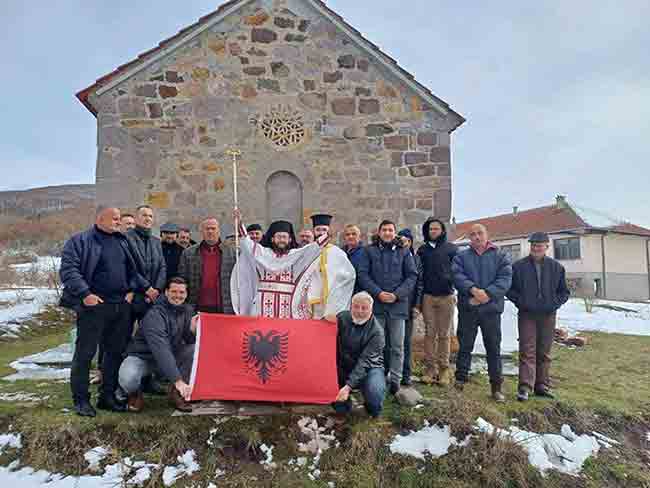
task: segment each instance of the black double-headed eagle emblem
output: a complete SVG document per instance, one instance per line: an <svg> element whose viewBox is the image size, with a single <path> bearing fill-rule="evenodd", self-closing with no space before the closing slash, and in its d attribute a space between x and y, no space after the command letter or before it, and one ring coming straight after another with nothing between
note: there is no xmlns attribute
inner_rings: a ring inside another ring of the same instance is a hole
<svg viewBox="0 0 650 488"><path fill-rule="evenodd" d="M255 372L262 384L266 384L272 377L281 374L285 371L288 358L289 340L289 332L284 333L272 330L265 334L261 331L257 330L250 334L244 332L242 348L242 358L246 366L247 370Z"/></svg>

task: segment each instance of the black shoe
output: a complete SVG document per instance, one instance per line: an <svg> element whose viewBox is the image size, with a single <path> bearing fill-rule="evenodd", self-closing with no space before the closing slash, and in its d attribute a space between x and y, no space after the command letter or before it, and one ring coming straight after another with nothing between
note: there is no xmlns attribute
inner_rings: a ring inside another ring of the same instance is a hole
<svg viewBox="0 0 650 488"><path fill-rule="evenodd" d="M98 409L122 413L127 411L127 404L119 402L112 396L109 398L103 396L99 396L96 406Z"/></svg>
<svg viewBox="0 0 650 488"><path fill-rule="evenodd" d="M549 389L544 387L545 388L539 388L535 389L535 396L542 397L550 399L554 399L555 395Z"/></svg>
<svg viewBox="0 0 650 488"><path fill-rule="evenodd" d="M403 378L401 381L401 385L404 386L411 387L413 383L411 379L409 378Z"/></svg>
<svg viewBox="0 0 650 488"><path fill-rule="evenodd" d="M399 392L400 388L400 384L397 382L391 382L389 385L389 392L391 395L395 395Z"/></svg>
<svg viewBox="0 0 650 488"><path fill-rule="evenodd" d="M96 417L96 411L91 404L87 401L83 401L79 402L74 402L74 410L77 415L84 417Z"/></svg>
<svg viewBox="0 0 650 488"><path fill-rule="evenodd" d="M525 402L525 401L529 400L529 391L527 387L520 387L518 390L517 396L517 400L521 402Z"/></svg>

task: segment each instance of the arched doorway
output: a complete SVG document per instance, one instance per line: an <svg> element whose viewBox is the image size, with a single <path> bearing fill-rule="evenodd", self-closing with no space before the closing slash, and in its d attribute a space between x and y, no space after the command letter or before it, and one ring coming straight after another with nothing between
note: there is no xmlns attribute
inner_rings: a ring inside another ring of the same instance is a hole
<svg viewBox="0 0 650 488"><path fill-rule="evenodd" d="M267 226L272 222L278 220L287 220L293 224L296 232L302 227L303 217L303 193L302 184L299 178L291 172L285 171L279 171L272 174L268 179L266 183Z"/></svg>

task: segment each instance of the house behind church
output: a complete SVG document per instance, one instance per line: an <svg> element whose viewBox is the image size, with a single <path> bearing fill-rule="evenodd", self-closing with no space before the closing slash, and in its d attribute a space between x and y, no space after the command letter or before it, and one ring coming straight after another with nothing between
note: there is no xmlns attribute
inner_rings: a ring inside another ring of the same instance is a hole
<svg viewBox="0 0 650 488"><path fill-rule="evenodd" d="M554 205L525 210L513 209L513 213L459 223L454 228L455 243L463 244L468 242L471 226L481 223L487 227L491 240L502 249L509 253L514 261L529 254L530 248L528 238L531 233L540 231L549 233L551 242L548 254L561 262L565 268L572 289L579 295L589 295L607 299L636 301L650 299L650 230L633 224L616 220L600 212L587 209L571 203L563 196L558 196Z"/></svg>
<svg viewBox="0 0 650 488"><path fill-rule="evenodd" d="M416 229L430 214L448 220L451 214L451 134L465 120L319 0L237 0L224 3L220 8L79 92L76 97L97 117L98 152L96 176L98 204L132 208L144 202L157 208L161 221L197 224L206 214L229 220L233 203L233 167L228 148L242 151L238 172L240 205L246 221L266 223L282 217L302 228L313 212L331 212L339 229L347 222L358 223L366 234L382 219L390 218Z"/></svg>

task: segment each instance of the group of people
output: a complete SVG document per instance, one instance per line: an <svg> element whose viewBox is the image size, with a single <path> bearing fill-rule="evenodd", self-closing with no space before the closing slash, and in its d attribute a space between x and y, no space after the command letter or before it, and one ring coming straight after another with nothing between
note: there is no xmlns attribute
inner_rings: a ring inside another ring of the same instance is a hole
<svg viewBox="0 0 650 488"><path fill-rule="evenodd" d="M381 413L386 390L395 396L403 385L411 385L411 347L414 319L420 313L425 323L423 383L450 386L454 379L450 365L450 343L453 330L454 307L458 307L458 351L454 385L460 391L468 380L474 343L480 328L487 355L492 398L503 403L500 320L506 295L519 309L520 361L519 400L527 400L530 393L552 398L548 374L556 311L569 297L563 266L545 255L550 241L546 234L531 235L531 255L512 265L508 255L489 242L487 228L478 224L471 229L469 246L461 250L448 240L444 221L430 217L422 225L423 244L415 252L413 232L384 219L366 246L357 225L344 226L344 247L333 245L330 214L312 215L312 229L305 228L296 236L291 222L274 221L265 232L260 224L244 226L239 210L233 211L234 226L221 226L216 218L207 218L200 223L201 242L192 242L190 230L168 222L160 227L160 238L152 234L155 218L153 208L143 204L134 215L120 213L118 208L100 209L93 227L69 239L64 248L60 272L64 288L62 304L77 311L77 338L71 373L71 388L76 413L83 416L96 416L89 394L89 369L98 349L102 380L96 408L120 412L143 410L143 391L160 380L169 382L168 396L175 409L190 411L190 378L199 313L233 314L295 319L320 319L338 326L336 362L340 390L332 406L341 413L351 410L350 391L361 389L368 413L374 417Z"/></svg>

